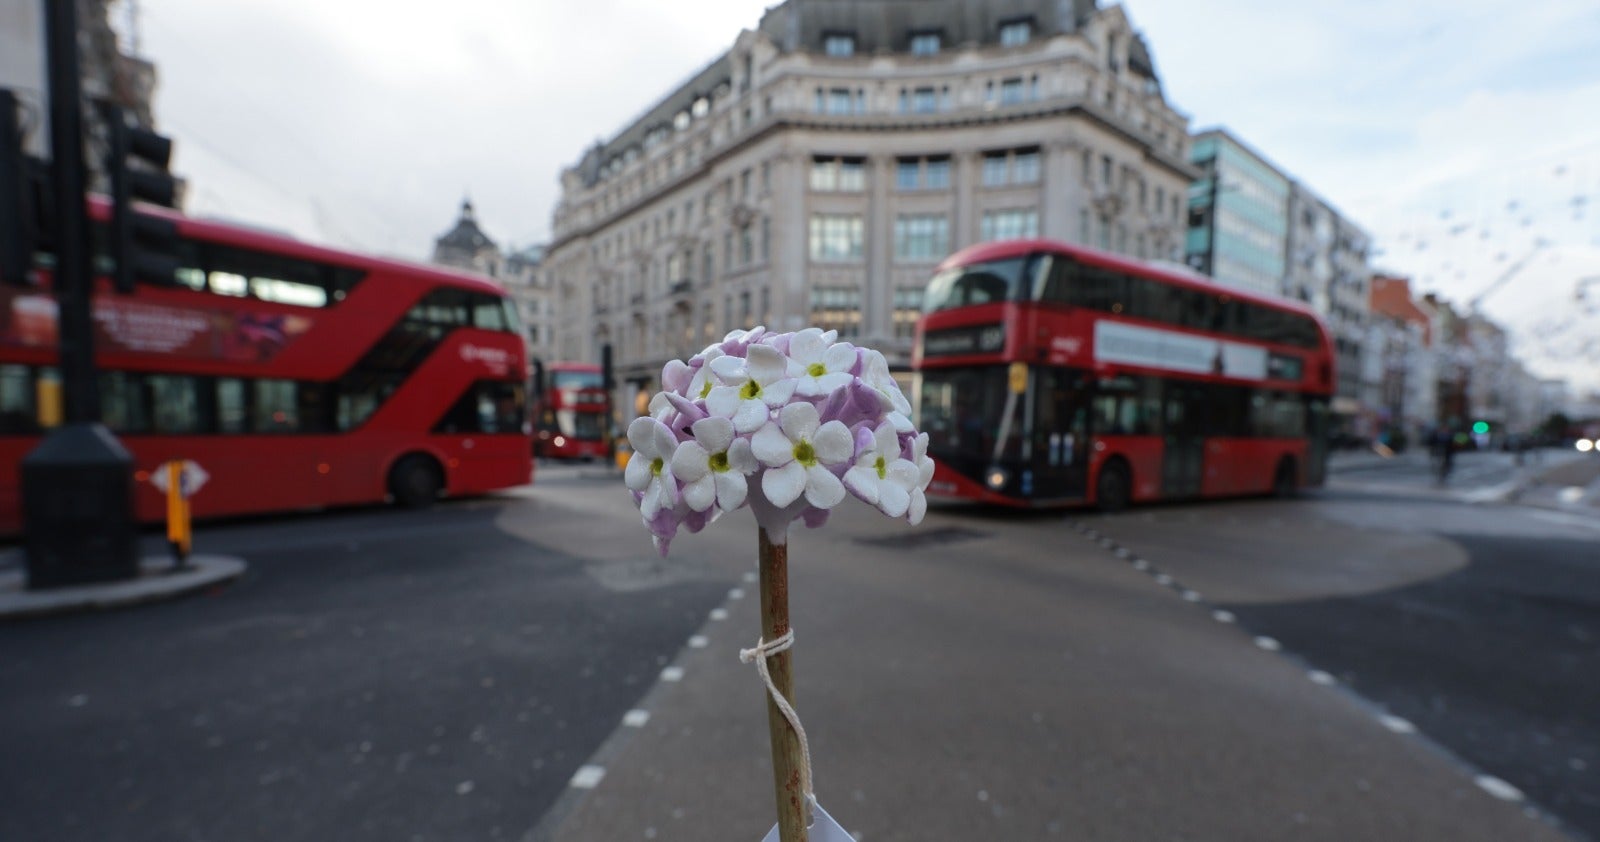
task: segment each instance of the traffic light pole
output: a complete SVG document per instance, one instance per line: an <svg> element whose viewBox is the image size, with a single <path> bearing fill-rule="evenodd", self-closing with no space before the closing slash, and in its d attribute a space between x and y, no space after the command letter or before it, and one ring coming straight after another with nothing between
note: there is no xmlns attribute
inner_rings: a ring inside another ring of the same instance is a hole
<svg viewBox="0 0 1600 842"><path fill-rule="evenodd" d="M58 306L59 364L64 386L66 424L51 431L21 462L24 540L30 589L132 579L140 573L133 511L132 456L101 423L93 355L93 324L91 310L91 253L87 214L77 10L78 3L67 0L44 0L50 100L53 210L52 236L54 259L52 284Z"/></svg>
<svg viewBox="0 0 1600 842"><path fill-rule="evenodd" d="M100 420L92 351L92 319L89 306L90 276L90 250L84 197L86 193L77 3L45 0L52 153L51 181L54 217L52 221L55 261L53 284L59 315L60 365L64 389L64 414L67 424L88 424Z"/></svg>

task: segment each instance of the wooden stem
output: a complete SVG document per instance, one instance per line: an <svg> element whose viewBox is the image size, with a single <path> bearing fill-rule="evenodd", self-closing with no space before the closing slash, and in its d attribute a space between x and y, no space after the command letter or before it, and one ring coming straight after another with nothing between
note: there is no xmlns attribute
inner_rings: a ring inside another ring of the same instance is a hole
<svg viewBox="0 0 1600 842"><path fill-rule="evenodd" d="M802 788L801 753L798 735L768 694L769 736L773 759L774 780L780 842L807 842L806 796ZM787 633L790 629L787 574L787 544L772 544L765 529L759 526L759 581L763 640L770 642ZM792 706L794 702L793 681L790 652L786 650L768 658L767 665L773 683Z"/></svg>

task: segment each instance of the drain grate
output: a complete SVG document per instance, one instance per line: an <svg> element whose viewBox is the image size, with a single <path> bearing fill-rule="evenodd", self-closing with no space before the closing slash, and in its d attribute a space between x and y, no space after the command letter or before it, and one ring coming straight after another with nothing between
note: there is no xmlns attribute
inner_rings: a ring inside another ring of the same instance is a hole
<svg viewBox="0 0 1600 842"><path fill-rule="evenodd" d="M987 538L992 533L959 527L945 527L934 529L916 531L906 534L868 538L855 538L858 543L876 546L909 547L933 546Z"/></svg>

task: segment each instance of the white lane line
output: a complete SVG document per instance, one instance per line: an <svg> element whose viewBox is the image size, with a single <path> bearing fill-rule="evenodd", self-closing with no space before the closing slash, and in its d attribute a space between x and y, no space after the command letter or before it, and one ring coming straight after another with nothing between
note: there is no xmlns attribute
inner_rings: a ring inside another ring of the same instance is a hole
<svg viewBox="0 0 1600 842"><path fill-rule="evenodd" d="M1260 648L1267 651L1277 651L1281 650L1281 644L1273 638L1265 636L1257 636L1254 642Z"/></svg>
<svg viewBox="0 0 1600 842"><path fill-rule="evenodd" d="M1140 571L1146 571L1150 569L1150 563L1143 559L1134 560L1134 568Z"/></svg>
<svg viewBox="0 0 1600 842"><path fill-rule="evenodd" d="M603 767L596 765L583 765L575 772L568 784L574 788L591 789L597 786L605 776L606 771Z"/></svg>
<svg viewBox="0 0 1600 842"><path fill-rule="evenodd" d="M1313 670L1308 672L1308 678L1314 683L1325 686L1332 686L1336 683L1336 679L1330 674L1324 671L1318 670Z"/></svg>
<svg viewBox="0 0 1600 842"><path fill-rule="evenodd" d="M1115 550L1116 557L1123 559L1127 558L1132 554L1125 548L1119 548Z"/></svg>
<svg viewBox="0 0 1600 842"><path fill-rule="evenodd" d="M1193 590L1185 590L1182 595L1182 597L1185 601L1192 602L1200 602L1202 598L1201 594Z"/></svg>
<svg viewBox="0 0 1600 842"><path fill-rule="evenodd" d="M721 621L727 619L728 613L726 609L720 608L715 608L710 611L709 615L709 619L713 621Z"/></svg>
<svg viewBox="0 0 1600 842"><path fill-rule="evenodd" d="M688 640L688 646L691 648L705 648L708 644L708 638L703 635L693 635Z"/></svg>
<svg viewBox="0 0 1600 842"><path fill-rule="evenodd" d="M683 668L678 666L668 666L661 671L660 680L667 682L677 682L681 680L685 673Z"/></svg>
<svg viewBox="0 0 1600 842"><path fill-rule="evenodd" d="M1380 714L1377 719L1381 725L1392 732L1403 734L1409 734L1417 732L1415 726L1410 722L1403 718L1389 714Z"/></svg>
<svg viewBox="0 0 1600 842"><path fill-rule="evenodd" d="M1563 512L1540 510L1533 510L1528 513L1533 518L1560 525L1577 527L1600 531L1600 518L1592 517L1585 517L1581 515Z"/></svg>
<svg viewBox="0 0 1600 842"><path fill-rule="evenodd" d="M735 600L742 599L745 594L744 590L741 588L732 588L728 593L728 599Z"/></svg>
<svg viewBox="0 0 1600 842"><path fill-rule="evenodd" d="M1216 621L1224 623L1233 623L1235 620L1235 615L1228 611L1224 610L1215 610L1212 615Z"/></svg>
<svg viewBox="0 0 1600 842"><path fill-rule="evenodd" d="M757 582L759 578L757 573L753 572L747 572L743 574L743 580L747 583L753 583Z"/></svg>
<svg viewBox="0 0 1600 842"><path fill-rule="evenodd" d="M1163 586L1167 586L1172 584L1173 580L1171 576L1163 573L1155 576L1154 579L1156 583Z"/></svg>
<svg viewBox="0 0 1600 842"><path fill-rule="evenodd" d="M622 724L629 727L642 727L647 724L651 716L649 711L641 709L632 709L625 714L622 720Z"/></svg>
<svg viewBox="0 0 1600 842"><path fill-rule="evenodd" d="M1499 778L1485 774L1476 777L1475 782L1479 787L1492 796L1507 801L1523 801L1525 796L1520 790L1511 784Z"/></svg>

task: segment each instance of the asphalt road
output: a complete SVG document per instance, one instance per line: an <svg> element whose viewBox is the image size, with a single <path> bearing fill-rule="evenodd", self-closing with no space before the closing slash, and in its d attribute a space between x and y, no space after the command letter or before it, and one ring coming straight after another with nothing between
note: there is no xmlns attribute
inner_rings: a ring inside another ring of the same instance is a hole
<svg viewBox="0 0 1600 842"><path fill-rule="evenodd" d="M1379 468L1307 499L1162 506L1116 515L1009 515L957 508L938 510L918 529L891 526L859 506L841 510L825 530L798 532L791 554L799 707L812 737L821 802L860 839L1555 839L1600 834L1594 811L1600 669L1594 644L1600 521L1576 512L1466 503ZM759 839L773 820L760 680L735 655L756 638L753 525L733 517L677 542L667 563L655 560L616 482L596 470L545 469L538 486L502 497L448 504L422 515L373 510L208 526L197 537L202 550L246 556L252 571L230 588L174 603L0 625L0 840L468 839Z"/></svg>
<svg viewBox="0 0 1600 842"><path fill-rule="evenodd" d="M0 840L445 840L518 838L556 800L571 776L727 590L726 577L690 564L666 572L641 550L632 557L585 561L520 536L506 522L538 519L537 500L458 502L420 515L383 511L290 518L202 529L197 540L206 551L244 555L252 567L243 580L214 594L161 605L16 623L0 629Z"/></svg>

